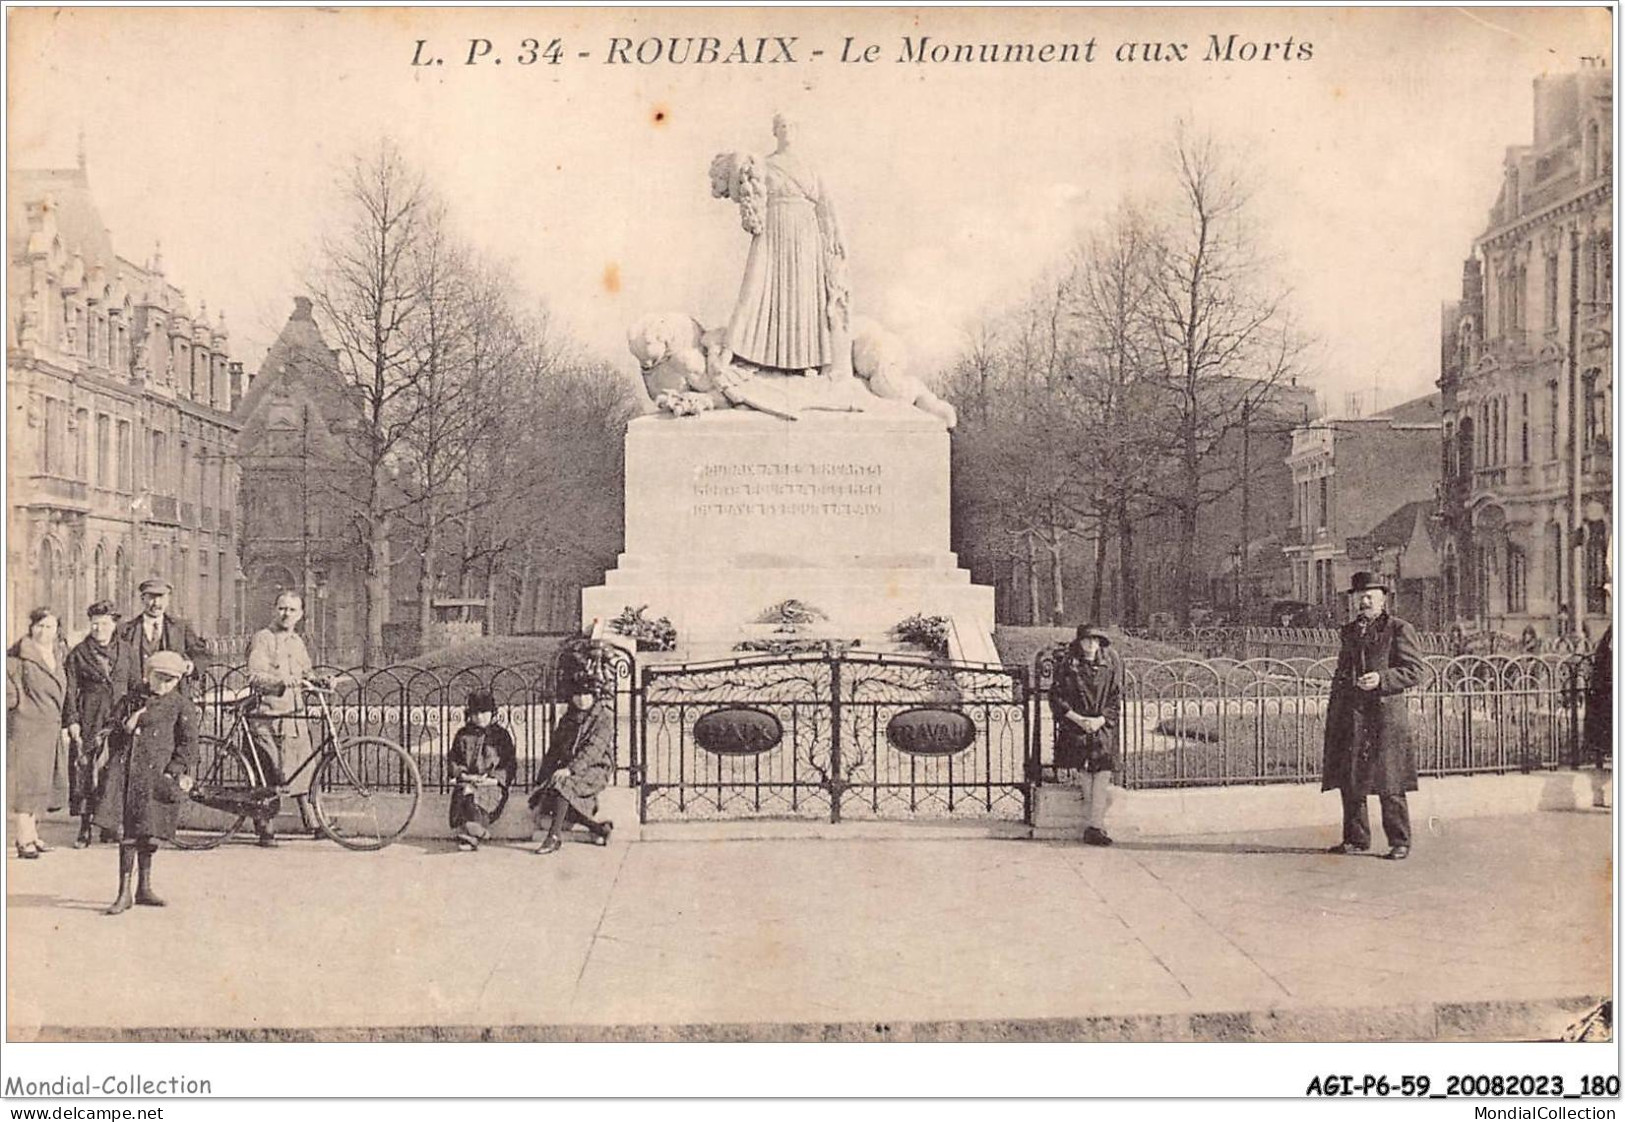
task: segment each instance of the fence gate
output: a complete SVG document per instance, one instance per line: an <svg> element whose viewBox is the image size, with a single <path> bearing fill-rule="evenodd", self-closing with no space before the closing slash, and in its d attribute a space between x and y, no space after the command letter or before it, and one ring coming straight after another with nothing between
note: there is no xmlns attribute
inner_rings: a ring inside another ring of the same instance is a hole
<svg viewBox="0 0 1625 1122"><path fill-rule="evenodd" d="M1035 764L1029 764L1027 679L1024 669L955 664L847 652L644 667L636 751L643 821L768 818L897 820L971 818L1030 821Z"/></svg>

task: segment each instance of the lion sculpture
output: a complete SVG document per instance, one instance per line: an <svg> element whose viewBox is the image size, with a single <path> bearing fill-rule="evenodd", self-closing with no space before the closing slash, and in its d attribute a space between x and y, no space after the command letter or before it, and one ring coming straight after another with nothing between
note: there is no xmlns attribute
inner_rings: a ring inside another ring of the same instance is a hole
<svg viewBox="0 0 1625 1122"><path fill-rule="evenodd" d="M727 344L725 328L707 329L693 316L681 313L654 313L641 318L628 332L628 348L638 361L647 393L657 408L682 417L729 406L747 406L787 419L796 419L795 399L768 385L770 379L777 388L792 383L822 383L824 379L784 378L759 372L735 360ZM933 394L918 377L906 371L906 349L899 338L870 319L855 319L851 351L851 367L857 379L874 397L905 403L941 419L947 428L954 429L958 418L952 405ZM805 404L803 408L862 411L864 394L847 394L829 398L835 404Z"/></svg>

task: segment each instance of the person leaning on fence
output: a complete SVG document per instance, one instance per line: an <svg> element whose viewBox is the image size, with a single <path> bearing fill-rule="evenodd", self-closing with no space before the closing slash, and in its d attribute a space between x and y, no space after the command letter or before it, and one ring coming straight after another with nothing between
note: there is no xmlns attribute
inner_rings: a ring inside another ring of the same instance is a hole
<svg viewBox="0 0 1625 1122"><path fill-rule="evenodd" d="M538 829L546 828L546 836L535 852L544 855L561 849L561 832L570 823L586 825L597 845L607 845L614 826L612 821L597 822L597 795L612 782L615 770L613 713L598 700L611 688L605 679L601 654L584 644L566 649L559 662L560 695L568 699L568 708L553 731L551 746L538 767L530 803Z"/></svg>
<svg viewBox="0 0 1625 1122"><path fill-rule="evenodd" d="M516 750L511 736L505 728L495 722L497 706L490 691L479 690L469 693L465 707L465 723L455 737L447 759L447 767L453 786L449 815L451 828L461 850L473 851L489 836L489 828L505 807L517 770Z"/></svg>
<svg viewBox="0 0 1625 1122"><path fill-rule="evenodd" d="M1340 629L1340 652L1331 685L1325 730L1322 790L1340 789L1343 815L1342 840L1328 852L1351 854L1368 850L1372 844L1366 799L1375 793L1379 798L1383 828L1390 848L1387 858L1399 861L1409 856L1412 842L1406 792L1419 789L1403 691L1419 685L1426 670L1414 626L1386 611L1387 587L1375 572L1355 572L1348 594L1356 598L1357 616Z"/></svg>
<svg viewBox="0 0 1625 1122"><path fill-rule="evenodd" d="M252 635L247 654L249 685L261 695L258 706L247 722L251 740L268 788L280 787L285 780L290 763L297 761L306 742L306 722L299 714L302 704L301 684L312 676L313 666L305 642L295 629L304 614L301 595L285 590L276 598L274 623ZM273 802L266 812L254 820L260 846L275 846L274 816L279 803ZM314 834L318 830L309 805L308 793L301 792L294 795L303 827Z"/></svg>
<svg viewBox="0 0 1625 1122"><path fill-rule="evenodd" d="M70 735L70 812L82 821L73 847L82 848L92 845L95 802L105 770L105 746L98 737L116 700L114 693L114 632L120 617L111 601L103 600L92 604L87 611L90 633L67 655L66 670L68 688L64 719Z"/></svg>
<svg viewBox="0 0 1625 1122"><path fill-rule="evenodd" d="M173 651L159 651L147 659L145 685L126 694L114 707L108 719L110 753L105 784L95 811L95 824L111 832L119 841L118 895L105 914L118 915L134 905L164 906L166 902L153 891L150 872L158 841L174 839L180 804L187 799L196 769L200 709L177 688L190 667L186 659ZM132 898L131 875L138 869L138 883Z"/></svg>
<svg viewBox="0 0 1625 1122"><path fill-rule="evenodd" d="M1059 780L1077 784L1085 801L1084 843L1101 846L1113 844L1104 827L1113 773L1117 767L1121 697L1121 669L1118 660L1106 654L1111 640L1103 629L1093 624L1079 625L1075 638L1058 659L1049 701L1057 724L1055 763Z"/></svg>

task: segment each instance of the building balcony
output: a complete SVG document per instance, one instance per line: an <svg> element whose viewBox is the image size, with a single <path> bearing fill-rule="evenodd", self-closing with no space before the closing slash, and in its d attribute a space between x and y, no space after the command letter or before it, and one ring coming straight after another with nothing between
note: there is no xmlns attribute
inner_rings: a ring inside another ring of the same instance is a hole
<svg viewBox="0 0 1625 1122"><path fill-rule="evenodd" d="M31 478L30 495L26 505L45 506L89 512L89 489L87 483L54 476L36 475Z"/></svg>
<svg viewBox="0 0 1625 1122"><path fill-rule="evenodd" d="M179 525L179 507L178 500L171 496L151 496L151 512L148 520L152 522L170 525Z"/></svg>

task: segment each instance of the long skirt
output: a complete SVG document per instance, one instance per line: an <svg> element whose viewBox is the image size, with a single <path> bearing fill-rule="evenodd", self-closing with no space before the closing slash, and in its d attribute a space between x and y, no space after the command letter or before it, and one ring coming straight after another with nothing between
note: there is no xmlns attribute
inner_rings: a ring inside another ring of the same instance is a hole
<svg viewBox="0 0 1625 1122"><path fill-rule="evenodd" d="M826 270L822 236L814 203L802 197L769 199L762 232L752 240L740 291L729 327L729 345L736 356L761 366L798 372L823 366L834 360L827 315Z"/></svg>

